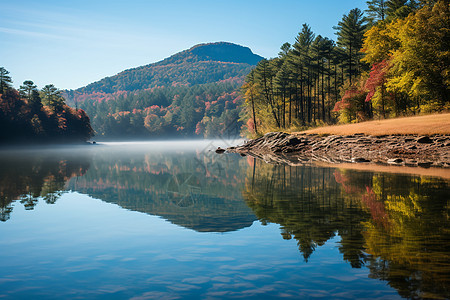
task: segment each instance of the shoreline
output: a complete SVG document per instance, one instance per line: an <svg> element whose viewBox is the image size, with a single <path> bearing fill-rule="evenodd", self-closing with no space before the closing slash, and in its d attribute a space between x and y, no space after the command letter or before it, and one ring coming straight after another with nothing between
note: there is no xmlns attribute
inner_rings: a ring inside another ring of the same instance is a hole
<svg viewBox="0 0 450 300"><path fill-rule="evenodd" d="M336 165L340 164L397 166L446 169L450 170L450 135L446 134L430 135L380 135L376 136L360 134L342 135L329 135L325 136L316 134L298 133L289 134L282 132L273 132L249 141L242 145L226 148L227 152L248 155L261 159L269 163L286 164L293 166L302 165L313 162L318 162Z"/></svg>
<svg viewBox="0 0 450 300"><path fill-rule="evenodd" d="M97 145L96 141L76 141L74 142L48 142L50 143L42 142L20 142L16 143L12 142L3 144L0 144L0 151L28 150L45 149L55 149L67 147L90 146Z"/></svg>

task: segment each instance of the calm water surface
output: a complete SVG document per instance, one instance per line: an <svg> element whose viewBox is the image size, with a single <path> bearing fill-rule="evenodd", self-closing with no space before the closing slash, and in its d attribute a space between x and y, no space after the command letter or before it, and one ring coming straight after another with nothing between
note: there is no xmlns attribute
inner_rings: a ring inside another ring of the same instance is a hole
<svg viewBox="0 0 450 300"><path fill-rule="evenodd" d="M379 299L412 298L450 298L450 192L448 180L432 177L354 171L313 166L295 167L266 164L262 161L236 155L216 155L211 149L227 146L225 141L191 142L109 143L95 146L69 147L55 150L39 149L0 152L0 299L67 299L74 298L119 299L239 298L250 299L290 298Z"/></svg>

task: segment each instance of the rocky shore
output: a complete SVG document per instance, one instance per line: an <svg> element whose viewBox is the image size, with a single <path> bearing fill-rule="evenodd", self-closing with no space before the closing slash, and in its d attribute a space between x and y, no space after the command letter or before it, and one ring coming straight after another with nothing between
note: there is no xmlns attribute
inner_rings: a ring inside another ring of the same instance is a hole
<svg viewBox="0 0 450 300"><path fill-rule="evenodd" d="M292 165L300 165L314 161L321 161L329 163L370 163L405 166L450 168L450 135L417 136L411 135L395 135L373 136L360 134L346 135L330 135L326 136L310 134L291 134L280 132L273 132L247 142L243 145L227 148L227 152L236 153L258 157L270 163L280 163Z"/></svg>

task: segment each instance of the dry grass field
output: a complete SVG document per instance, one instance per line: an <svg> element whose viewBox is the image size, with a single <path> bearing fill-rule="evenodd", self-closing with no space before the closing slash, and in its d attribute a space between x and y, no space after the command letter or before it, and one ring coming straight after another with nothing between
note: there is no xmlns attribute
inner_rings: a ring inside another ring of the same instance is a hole
<svg viewBox="0 0 450 300"><path fill-rule="evenodd" d="M314 134L348 135L359 133L378 136L381 135L423 135L446 134L450 134L450 113L442 113L444 114L439 114L391 119L376 121L371 121L353 124L337 125L333 126L321 127L301 132L301 133Z"/></svg>

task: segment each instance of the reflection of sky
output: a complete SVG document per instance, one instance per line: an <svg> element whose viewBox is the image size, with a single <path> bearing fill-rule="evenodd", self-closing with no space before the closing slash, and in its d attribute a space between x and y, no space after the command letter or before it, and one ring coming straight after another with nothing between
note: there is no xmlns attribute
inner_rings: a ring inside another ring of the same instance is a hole
<svg viewBox="0 0 450 300"><path fill-rule="evenodd" d="M278 224L263 226L257 221L251 227L230 233L200 233L174 225L157 217L125 210L117 206L76 193L66 193L53 206L40 202L33 211L27 211L16 202L11 220L0 224L0 297L19 298L41 297L46 298L74 298L79 296L93 298L175 299L179 298L236 297L253 298L270 297L321 297L326 298L397 297L396 292L391 290L381 281L369 279L367 269L354 269L342 260L342 256L337 249L339 238L334 238L316 250L306 264L303 259L294 240L282 240Z"/></svg>

